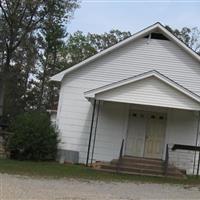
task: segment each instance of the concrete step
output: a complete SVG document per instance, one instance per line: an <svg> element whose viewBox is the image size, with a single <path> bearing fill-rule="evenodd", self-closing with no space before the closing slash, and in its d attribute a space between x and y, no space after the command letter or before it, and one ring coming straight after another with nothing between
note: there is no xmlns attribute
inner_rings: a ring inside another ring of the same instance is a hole
<svg viewBox="0 0 200 200"><path fill-rule="evenodd" d="M107 169L116 170L118 169L120 171L132 172L146 174L150 174L163 175L164 173L164 172L163 168L159 169L146 168L140 167L135 167L137 166L132 167L124 165L116 166L118 165L110 164L102 164L100 168L103 169ZM182 174L182 173L178 171L174 168L170 168L172 169L168 169L168 175L177 176L181 176Z"/></svg>
<svg viewBox="0 0 200 200"><path fill-rule="evenodd" d="M145 161L144 163L144 161L136 160L132 160L122 159L120 162L126 165L137 165L152 166L163 166L163 163L165 162L149 162ZM110 162L113 163L118 163L119 160L118 159L114 159Z"/></svg>
<svg viewBox="0 0 200 200"><path fill-rule="evenodd" d="M118 160L113 160L112 159L111 164L116 165L131 167L141 168L146 169L150 169L148 168L158 170L163 170L164 166L164 163L154 164L155 163L151 164L153 163L148 164L150 163L133 162L127 162L123 160L119 163L118 164ZM174 168L173 166L169 165L168 168L170 170Z"/></svg>
<svg viewBox="0 0 200 200"><path fill-rule="evenodd" d="M158 174L144 173L131 172L127 171L118 171L110 169L93 169L95 170L104 172L115 173L124 174L133 175L142 176L157 177L166 177L166 176L162 174ZM169 175L168 173L167 177L171 178L180 179L186 178L187 177L183 175L179 176Z"/></svg>
<svg viewBox="0 0 200 200"><path fill-rule="evenodd" d="M104 162L96 163L92 166L96 169L107 171L117 172L121 173L134 174L148 175L153 176L151 175L160 176L165 176L165 175L173 177L177 177L182 178L180 177L185 177L185 174L180 170L173 166L169 164L168 167L167 174L165 174L164 167L164 161L160 159L139 158L137 157L127 156L123 156L120 162L121 163L118 163L118 159L115 159L110 162Z"/></svg>
<svg viewBox="0 0 200 200"><path fill-rule="evenodd" d="M146 164L144 163L155 165L159 165L160 163L160 166L163 162L163 160L159 159L142 158L138 157L126 156L123 156L122 159L124 162L130 163L134 162L135 163L142 163Z"/></svg>

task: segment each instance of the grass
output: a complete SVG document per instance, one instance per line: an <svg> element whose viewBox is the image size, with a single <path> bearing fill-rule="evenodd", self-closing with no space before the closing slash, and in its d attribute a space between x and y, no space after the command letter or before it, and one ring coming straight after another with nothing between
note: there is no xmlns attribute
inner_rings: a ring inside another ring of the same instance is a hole
<svg viewBox="0 0 200 200"><path fill-rule="evenodd" d="M71 178L88 180L111 181L119 181L117 182L128 181L140 182L145 183L145 182L156 183L166 183L175 184L196 185L200 185L200 177L198 178L190 176L186 179L178 179L168 178L154 177L140 176L121 174L113 173L99 172L81 165L64 164L60 164L55 162L39 162L23 161L19 161L4 159L0 159L0 173L4 173L22 175L35 177L56 178Z"/></svg>

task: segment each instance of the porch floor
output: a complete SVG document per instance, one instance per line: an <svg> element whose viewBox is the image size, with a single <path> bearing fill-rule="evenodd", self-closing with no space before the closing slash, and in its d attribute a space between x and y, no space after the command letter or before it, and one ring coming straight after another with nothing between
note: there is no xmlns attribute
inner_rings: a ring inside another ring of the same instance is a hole
<svg viewBox="0 0 200 200"><path fill-rule="evenodd" d="M115 159L110 162L99 162L95 163L92 167L97 170L102 171L110 172L114 172L126 174L140 175L151 176L157 176L162 177L164 176L176 178L185 178L185 172L169 164L167 170L165 174L164 161L160 159L157 159L143 158L128 156L123 156L121 160Z"/></svg>

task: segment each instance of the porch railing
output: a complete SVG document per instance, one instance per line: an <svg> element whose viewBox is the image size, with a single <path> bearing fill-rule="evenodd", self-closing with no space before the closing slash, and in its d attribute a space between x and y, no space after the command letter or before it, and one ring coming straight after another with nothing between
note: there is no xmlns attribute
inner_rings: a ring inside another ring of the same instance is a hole
<svg viewBox="0 0 200 200"><path fill-rule="evenodd" d="M122 161L123 154L124 144L124 140L123 138L121 145L119 155L118 161L116 167L116 171L119 172L121 163Z"/></svg>
<svg viewBox="0 0 200 200"><path fill-rule="evenodd" d="M197 170L196 174L197 178L199 176L200 164L200 146L185 145L179 144L174 144L172 148L172 151L178 150L182 150L189 151L198 152L199 154L198 160L197 163Z"/></svg>

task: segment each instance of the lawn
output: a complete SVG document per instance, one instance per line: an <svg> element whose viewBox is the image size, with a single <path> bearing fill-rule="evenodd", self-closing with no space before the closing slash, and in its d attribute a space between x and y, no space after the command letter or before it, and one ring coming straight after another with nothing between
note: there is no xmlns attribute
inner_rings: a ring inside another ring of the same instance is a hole
<svg viewBox="0 0 200 200"><path fill-rule="evenodd" d="M190 176L186 179L179 180L179 179L168 178L154 177L138 176L121 174L113 173L99 172L81 165L64 164L60 164L55 162L37 162L23 161L19 161L4 159L0 159L0 173L4 173L22 175L30 176L34 177L55 178L70 178L90 180L111 181L136 181L141 182L164 183L177 184L196 185L200 185L200 177L198 178Z"/></svg>

